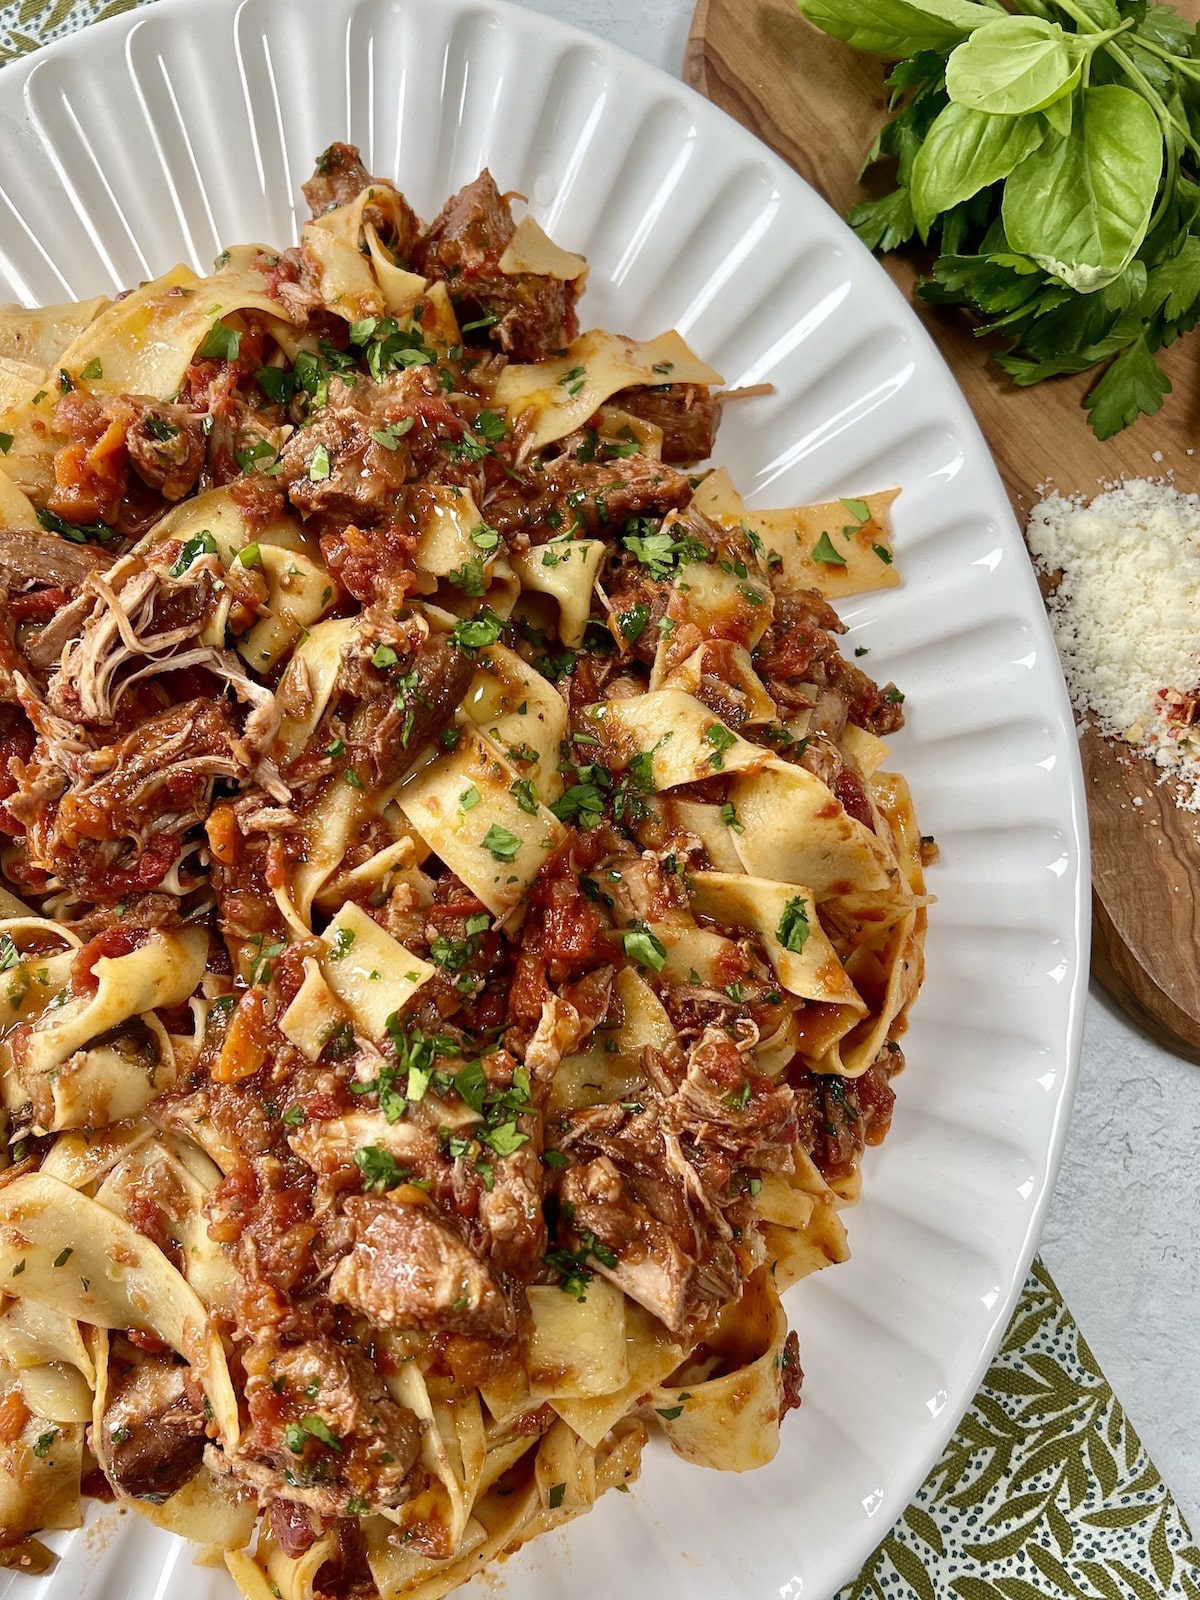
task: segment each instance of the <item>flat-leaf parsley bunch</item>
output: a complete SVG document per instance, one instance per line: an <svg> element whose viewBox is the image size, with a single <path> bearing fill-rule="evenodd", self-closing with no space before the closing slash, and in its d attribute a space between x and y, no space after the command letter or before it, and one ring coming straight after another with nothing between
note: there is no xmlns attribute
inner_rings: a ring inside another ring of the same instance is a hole
<svg viewBox="0 0 1200 1600"><path fill-rule="evenodd" d="M1018 385L1029 385L1060 374L1105 368L1085 399L1095 434L1103 439L1160 408L1171 386L1155 355L1200 320L1200 71L1197 35L1171 8L1141 0L1012 0L1007 9L986 0L797 0L804 15L828 34L897 63L888 78L893 114L867 156L864 170L883 158L895 161L896 187L882 198L856 206L849 219L868 247L889 252L917 236L939 250L932 276L918 290L928 301L970 307L983 318L978 332L1001 335L1008 346L996 359Z"/></svg>

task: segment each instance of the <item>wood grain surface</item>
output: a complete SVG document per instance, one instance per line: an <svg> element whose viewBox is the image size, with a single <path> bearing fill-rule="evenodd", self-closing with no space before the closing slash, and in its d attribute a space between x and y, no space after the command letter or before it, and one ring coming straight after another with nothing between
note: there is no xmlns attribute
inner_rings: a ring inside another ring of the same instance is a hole
<svg viewBox="0 0 1200 1600"><path fill-rule="evenodd" d="M1084 728L1081 741L1093 850L1093 972L1130 1016L1164 1045L1200 1063L1200 826L1196 817L1180 812L1154 768ZM699 0L686 51L684 79L778 152L843 214L868 192L857 180L862 158L887 110L881 63L821 34L800 16L793 0ZM1173 473L1180 489L1200 489L1200 457L1190 453L1200 442L1200 333L1182 340L1162 357L1174 388L1162 412L1102 444L1094 438L1079 402L1091 380L1085 375L1018 390L990 360L986 343L975 338L965 313L913 303L950 364L985 433L1021 524L1047 487L1090 496L1112 479ZM882 264L910 297L925 262L892 255ZM1177 0L1177 10L1200 21L1200 0Z"/></svg>

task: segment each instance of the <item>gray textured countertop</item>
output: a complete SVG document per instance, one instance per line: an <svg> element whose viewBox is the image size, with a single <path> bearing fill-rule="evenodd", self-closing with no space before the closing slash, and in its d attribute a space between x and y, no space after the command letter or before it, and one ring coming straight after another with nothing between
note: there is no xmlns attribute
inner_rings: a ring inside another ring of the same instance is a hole
<svg viewBox="0 0 1200 1600"><path fill-rule="evenodd" d="M1200 1069L1177 1059L1137 1033L1095 988L1089 1004L1078 1097L1060 1177L1044 1233L1042 1253L1091 1347L1193 1528L1200 1525L1200 1258L1196 1215L1200 1198ZM530 8L584 27L678 76L692 10L692 0L520 0Z"/></svg>

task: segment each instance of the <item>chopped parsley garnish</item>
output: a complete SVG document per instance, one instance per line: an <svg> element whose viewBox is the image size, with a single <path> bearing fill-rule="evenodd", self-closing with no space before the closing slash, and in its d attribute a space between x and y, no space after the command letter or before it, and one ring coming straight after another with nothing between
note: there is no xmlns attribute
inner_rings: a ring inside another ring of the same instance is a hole
<svg viewBox="0 0 1200 1600"><path fill-rule="evenodd" d="M0 454L8 454L11 450L14 440L14 435L6 432L0 432Z"/></svg>
<svg viewBox="0 0 1200 1600"><path fill-rule="evenodd" d="M850 498L842 498L841 503L848 513L855 518L858 525L862 525L870 521L872 516L869 504L864 499Z"/></svg>
<svg viewBox="0 0 1200 1600"><path fill-rule="evenodd" d="M278 367L263 367L256 370L255 379L270 403L287 404L296 392L297 380L293 373Z"/></svg>
<svg viewBox="0 0 1200 1600"><path fill-rule="evenodd" d="M744 827L737 818L736 810L732 802L726 801L721 808L721 819L730 830L739 835L744 833Z"/></svg>
<svg viewBox="0 0 1200 1600"><path fill-rule="evenodd" d="M645 630L649 620L649 609L644 603L637 603L630 611L619 614L617 619L622 638L627 645L633 645Z"/></svg>
<svg viewBox="0 0 1200 1600"><path fill-rule="evenodd" d="M377 445L389 451L398 449L400 440L411 431L416 419L410 416L401 419L380 429L371 431L370 437Z"/></svg>
<svg viewBox="0 0 1200 1600"><path fill-rule="evenodd" d="M469 598L482 598L486 591L486 582L484 574L482 557L473 557L463 562L460 567L447 575L451 585L458 588Z"/></svg>
<svg viewBox="0 0 1200 1600"><path fill-rule="evenodd" d="M319 482L328 480L331 476L332 466L329 450L324 444L318 444L314 450L308 465L308 477L311 482Z"/></svg>
<svg viewBox="0 0 1200 1600"><path fill-rule="evenodd" d="M451 640L455 647L468 651L473 651L489 647L497 642L503 630L504 622L488 607L484 607L474 618L460 619L453 628Z"/></svg>
<svg viewBox="0 0 1200 1600"><path fill-rule="evenodd" d="M341 961L347 956L355 940L354 930L343 927L339 927L336 931L330 953L330 961Z"/></svg>
<svg viewBox="0 0 1200 1600"><path fill-rule="evenodd" d="M631 523L621 542L648 569L651 578L659 581L668 579L681 564L706 561L709 553L703 542L693 538L674 539L669 532L653 530L653 524L642 519L635 524Z"/></svg>
<svg viewBox="0 0 1200 1600"><path fill-rule="evenodd" d="M846 557L834 547L828 532L823 532L812 552L812 560L825 564L846 566Z"/></svg>
<svg viewBox="0 0 1200 1600"><path fill-rule="evenodd" d="M69 522L48 509L42 508L37 511L38 522L45 531L54 532L73 543L85 543L93 541L104 544L113 538L113 530L105 523L77 524Z"/></svg>
<svg viewBox="0 0 1200 1600"><path fill-rule="evenodd" d="M719 723L713 723L705 731L704 740L713 747L713 754L708 757L708 764L716 771L724 770L724 753L736 744L736 735Z"/></svg>
<svg viewBox="0 0 1200 1600"><path fill-rule="evenodd" d="M39 1436L34 1444L33 1453L37 1459L46 1459L60 1431L56 1428L52 1428Z"/></svg>
<svg viewBox="0 0 1200 1600"><path fill-rule="evenodd" d="M354 1162L363 1176L365 1191L381 1193L397 1187L408 1179L407 1171L399 1167L390 1152L381 1145L376 1144L359 1148L354 1153Z"/></svg>
<svg viewBox="0 0 1200 1600"><path fill-rule="evenodd" d="M342 1445L326 1421L318 1415L303 1417L298 1423L289 1423L284 1430L284 1443L292 1453L298 1455L303 1454L310 1437L341 1454Z"/></svg>
<svg viewBox="0 0 1200 1600"><path fill-rule="evenodd" d="M661 972L665 964L667 952L664 945L644 922L635 922L618 931L618 937L627 956L635 962L656 972Z"/></svg>
<svg viewBox="0 0 1200 1600"><path fill-rule="evenodd" d="M499 862L510 863L514 861L521 847L521 840L508 830L493 823L481 841L483 847Z"/></svg>
<svg viewBox="0 0 1200 1600"><path fill-rule="evenodd" d="M796 896L788 902L785 907L776 931L776 935L781 945L790 952L800 954L803 950L811 931L806 911L806 902L803 896Z"/></svg>
<svg viewBox="0 0 1200 1600"><path fill-rule="evenodd" d="M184 543L179 555L171 567L170 572L172 576L181 576L203 554L217 554L217 546L212 534L205 530Z"/></svg>
<svg viewBox="0 0 1200 1600"><path fill-rule="evenodd" d="M577 398L582 391L587 380L586 366L577 366L568 370L558 381L559 385L565 388L570 398Z"/></svg>
<svg viewBox="0 0 1200 1600"><path fill-rule="evenodd" d="M238 357L242 335L219 321L213 324L197 352L200 358L234 362Z"/></svg>
<svg viewBox="0 0 1200 1600"><path fill-rule="evenodd" d="M518 806L524 812L530 815L536 815L538 811L539 800L534 783L528 779L520 779L511 784L509 792L516 798Z"/></svg>

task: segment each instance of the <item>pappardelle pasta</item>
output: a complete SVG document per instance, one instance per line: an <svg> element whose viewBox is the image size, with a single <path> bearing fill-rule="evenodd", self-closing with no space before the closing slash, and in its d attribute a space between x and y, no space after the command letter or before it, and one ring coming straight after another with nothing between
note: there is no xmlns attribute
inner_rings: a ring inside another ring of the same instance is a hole
<svg viewBox="0 0 1200 1600"><path fill-rule="evenodd" d="M862 1150L887 1132L906 1011L922 979L925 851L904 780L882 765L903 697L839 654L831 598L895 584L886 493L786 511L750 511L710 456L723 404L738 402L675 331L645 342L577 324L587 263L554 243L483 174L424 227L393 183L369 177L352 146L332 145L305 189L313 214L296 248L232 247L205 279L180 266L122 297L0 315L0 1067L5 1121L0 1185L0 1560L36 1571L53 1559L37 1532L78 1527L87 1495L116 1500L223 1559L245 1600L435 1596L634 1477L651 1428L696 1464L742 1471L770 1460L802 1375L780 1296L798 1278L848 1255L841 1211L857 1197Z"/></svg>

